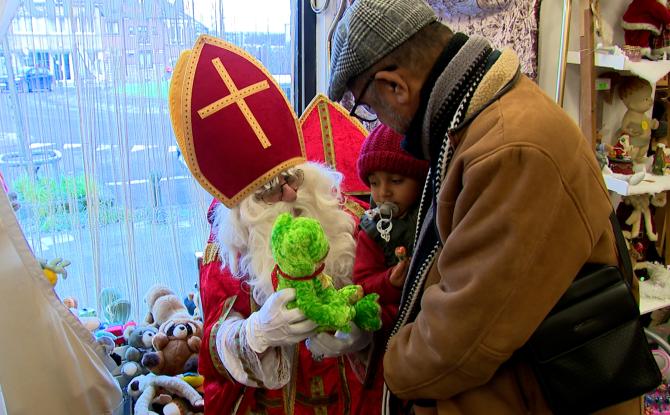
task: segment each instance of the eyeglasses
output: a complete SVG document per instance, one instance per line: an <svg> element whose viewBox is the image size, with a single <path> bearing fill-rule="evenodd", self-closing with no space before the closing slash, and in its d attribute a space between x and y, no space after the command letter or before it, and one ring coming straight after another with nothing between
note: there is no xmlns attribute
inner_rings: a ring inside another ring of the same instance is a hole
<svg viewBox="0 0 670 415"><path fill-rule="evenodd" d="M264 185L263 189L259 191L255 194L256 199L262 201L267 204L273 204L282 201L284 185L287 185L295 191L297 191L304 181L304 172L300 169L292 169L282 173L268 184Z"/></svg>
<svg viewBox="0 0 670 415"><path fill-rule="evenodd" d="M376 113L369 105L362 103L356 102L363 98L368 89L371 84L375 79L373 74L366 82L361 90L358 100L354 96L354 105L350 111L349 115L357 118L362 121L369 122L375 122L378 118Z"/></svg>

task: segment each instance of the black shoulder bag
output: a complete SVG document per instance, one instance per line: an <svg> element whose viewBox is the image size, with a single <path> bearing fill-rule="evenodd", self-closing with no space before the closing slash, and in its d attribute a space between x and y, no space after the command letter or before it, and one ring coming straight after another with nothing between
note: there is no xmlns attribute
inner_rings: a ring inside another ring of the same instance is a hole
<svg viewBox="0 0 670 415"><path fill-rule="evenodd" d="M627 248L616 216L613 212L610 217L616 239L618 254L623 270L615 266L587 264L582 268L569 288L522 349L522 355L529 360L550 407L555 414L586 414L634 398L652 390L661 383L661 373L651 353L640 319L639 309L631 290L633 272Z"/></svg>

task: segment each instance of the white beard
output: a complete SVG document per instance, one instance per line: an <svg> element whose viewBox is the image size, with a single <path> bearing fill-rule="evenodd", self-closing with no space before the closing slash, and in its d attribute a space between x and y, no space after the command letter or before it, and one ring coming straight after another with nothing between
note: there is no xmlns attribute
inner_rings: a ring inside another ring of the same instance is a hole
<svg viewBox="0 0 670 415"><path fill-rule="evenodd" d="M271 253L270 236L275 219L280 213L289 212L295 215L316 218L321 224L331 246L326 260L324 272L332 277L335 285L339 287L350 284L355 252L355 242L353 235L355 224L353 217L342 209L340 187L342 175L316 163L307 163L296 166L304 171L304 182L298 190L296 202L279 202L269 206L252 195L243 200L238 206L230 209L221 204L215 209L213 222L222 266L228 266L233 274L240 278L248 277L247 281L253 289L254 300L261 306L274 291L271 276L275 263Z"/></svg>

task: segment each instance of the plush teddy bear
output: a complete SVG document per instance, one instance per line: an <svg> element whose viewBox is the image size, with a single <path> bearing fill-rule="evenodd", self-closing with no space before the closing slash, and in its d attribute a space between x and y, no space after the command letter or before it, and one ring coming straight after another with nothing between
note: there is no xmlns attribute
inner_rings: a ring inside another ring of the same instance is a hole
<svg viewBox="0 0 670 415"><path fill-rule="evenodd" d="M154 286L147 297L151 306L150 317L151 322L161 322L157 333L153 338L152 342L156 351L145 353L140 362L153 373L160 375L175 375L187 372L196 372L198 355L203 333L202 323L191 316L182 302L171 290L162 286Z"/></svg>
<svg viewBox="0 0 670 415"><path fill-rule="evenodd" d="M128 326L124 332L124 337L128 345L125 350L125 360L139 362L145 353L153 350L153 339L158 330L154 326L148 325L146 326Z"/></svg>
<svg viewBox="0 0 670 415"><path fill-rule="evenodd" d="M147 353L154 351L152 340L159 330L152 326L141 326L129 325L123 333L123 337L128 344L118 348L122 361L119 368L113 374L123 389L132 379L140 375L148 374L149 370L141 363L143 356Z"/></svg>
<svg viewBox="0 0 670 415"><path fill-rule="evenodd" d="M134 379L127 387L128 394L135 400L134 415L157 415L152 409L153 404L157 404L163 406L162 413L172 415L200 412L204 409L204 401L201 395L187 383L182 379L170 376L158 376L151 374L139 376ZM185 407L182 403L178 403L181 397L189 404Z"/></svg>
<svg viewBox="0 0 670 415"><path fill-rule="evenodd" d="M350 330L349 322L352 321L362 329L370 331L381 329L380 308L378 301L379 295L374 293L363 296L363 288L359 285L349 285L339 289L334 288L331 278L323 272L325 259L329 249L329 244L320 223L314 219L305 217L293 218L289 213L283 213L276 219L271 236L271 249L276 265L273 272L273 280L277 281L276 290L290 287L296 289L296 300L288 304L289 308L298 307L310 319L319 324L319 331L331 331L338 330L346 332Z"/></svg>
<svg viewBox="0 0 670 415"><path fill-rule="evenodd" d="M178 317L183 318L187 318L191 317L186 307L181 299L168 287L160 284L156 284L150 288L145 297L145 301L147 304L149 311L145 319L145 323L158 327L169 319Z"/></svg>

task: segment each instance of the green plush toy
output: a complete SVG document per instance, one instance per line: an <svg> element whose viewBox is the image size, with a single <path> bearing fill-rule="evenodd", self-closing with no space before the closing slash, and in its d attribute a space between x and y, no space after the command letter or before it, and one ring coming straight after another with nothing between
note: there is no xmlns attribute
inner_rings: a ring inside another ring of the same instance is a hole
<svg viewBox="0 0 670 415"><path fill-rule="evenodd" d="M329 250L329 245L320 223L315 219L304 217L293 218L289 213L283 213L275 221L271 236L271 247L276 265L272 276L277 278L277 290L293 287L296 291L296 300L286 305L290 308L298 307L308 318L319 324L319 331L350 331L349 321L352 321L363 330L372 331L381 328L380 308L378 301L379 295L374 293L363 296L363 288L359 285L349 285L339 289L334 288L331 278L323 272L325 258Z"/></svg>

